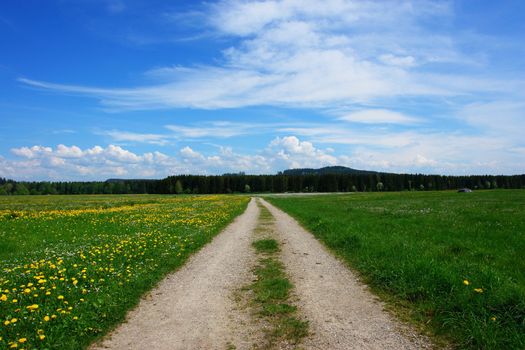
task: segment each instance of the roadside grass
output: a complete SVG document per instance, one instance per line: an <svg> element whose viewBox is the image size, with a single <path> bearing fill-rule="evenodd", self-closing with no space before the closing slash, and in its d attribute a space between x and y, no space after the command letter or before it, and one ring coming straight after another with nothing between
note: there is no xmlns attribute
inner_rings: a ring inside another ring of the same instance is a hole
<svg viewBox="0 0 525 350"><path fill-rule="evenodd" d="M267 343L262 347L272 349L280 340L285 339L289 341L293 344L298 344L302 338L308 334L308 322L300 320L294 315L298 309L294 306L289 304L288 301L293 286L286 276L282 263L272 255L278 251L272 248L277 246L277 241L269 239L254 242L257 251L265 256L259 260L259 264L255 269L256 281L250 286L254 294L254 302L258 306L260 315L266 318L272 326L270 331L266 338ZM266 249L268 242L273 242L271 251ZM265 241L264 245L258 244ZM256 247L265 247L261 249Z"/></svg>
<svg viewBox="0 0 525 350"><path fill-rule="evenodd" d="M263 239L254 242L253 245L257 252L262 253L273 253L278 251L279 250L277 241L273 239Z"/></svg>
<svg viewBox="0 0 525 350"><path fill-rule="evenodd" d="M478 349L525 349L525 343L525 249L525 190L496 190L462 194L450 192L355 193L350 195L299 197L270 197L266 199L295 217L320 240L349 263L373 289L378 295L386 299L396 310L436 336L438 340L444 340L459 348Z"/></svg>
<svg viewBox="0 0 525 350"><path fill-rule="evenodd" d="M253 293L253 302L258 312L270 325L270 329L266 334L265 343L257 345L263 349L272 349L284 342L296 345L300 343L301 339L308 335L308 322L299 319L296 314L298 309L290 303L290 299L293 287L286 274L285 269L279 258L280 247L277 241L271 237L274 223L274 219L269 210L258 202L260 212L258 225L255 231L256 236L264 236L251 244L259 255L258 264L254 269L255 281L248 287Z"/></svg>
<svg viewBox="0 0 525 350"><path fill-rule="evenodd" d="M124 320L127 311L136 305L144 293L149 290L168 273L184 263L189 256L209 241L236 216L246 208L249 198L238 196L194 196L126 195L96 196L41 196L1 197L0 203L0 348L82 349Z"/></svg>

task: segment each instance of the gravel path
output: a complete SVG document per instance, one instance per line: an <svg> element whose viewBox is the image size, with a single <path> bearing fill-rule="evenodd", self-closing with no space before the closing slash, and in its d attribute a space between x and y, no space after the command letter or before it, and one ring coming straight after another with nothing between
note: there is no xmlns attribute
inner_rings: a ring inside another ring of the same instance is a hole
<svg viewBox="0 0 525 350"><path fill-rule="evenodd" d="M95 345L92 349L171 349L228 349L228 344L235 344L237 349L249 349L256 340L252 339L256 333L251 327L249 313L239 309L233 299L233 291L246 284L252 279L251 267L255 264L255 254L251 247L252 237L251 233L256 226L259 210L253 198L246 211L241 215L210 243L190 258L185 265L165 279L140 302L139 306L128 314L127 321L120 326L100 344Z"/></svg>
<svg viewBox="0 0 525 350"><path fill-rule="evenodd" d="M257 316L245 308L239 307L240 301L235 299L242 287L248 285L253 278L252 269L256 263L255 253L251 246L259 215L259 210L253 198L246 211L241 215L210 243L190 258L185 265L165 279L141 301L137 308L128 314L127 321L91 349L242 349L252 349L261 343L262 330L257 328ZM294 294L299 313L309 321L311 334L298 348L305 349L419 349L430 348L429 342L389 316L380 303L341 261L335 258L309 233L302 228L288 215L261 199L261 203L268 208L275 218L273 229L281 243L281 258L287 274L294 285Z"/></svg>
<svg viewBox="0 0 525 350"><path fill-rule="evenodd" d="M295 288L295 293L299 300L297 304L302 313L309 321L312 334L303 344L306 349L421 349L431 348L425 339L393 319L384 309L382 305L341 261L337 259L307 231L288 215L261 199L262 204L266 206L275 218L276 231L281 242L282 258L287 273Z"/></svg>

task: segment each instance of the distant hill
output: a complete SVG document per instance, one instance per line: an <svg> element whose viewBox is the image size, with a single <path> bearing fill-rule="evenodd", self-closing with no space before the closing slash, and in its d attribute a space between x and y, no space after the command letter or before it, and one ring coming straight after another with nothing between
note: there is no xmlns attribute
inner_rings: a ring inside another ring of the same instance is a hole
<svg viewBox="0 0 525 350"><path fill-rule="evenodd" d="M360 175L379 174L379 172L373 171L364 170L360 170L342 166L327 166L329 167L318 168L320 169L306 168L290 169L282 171L282 174L287 175L313 175L334 174L349 174Z"/></svg>

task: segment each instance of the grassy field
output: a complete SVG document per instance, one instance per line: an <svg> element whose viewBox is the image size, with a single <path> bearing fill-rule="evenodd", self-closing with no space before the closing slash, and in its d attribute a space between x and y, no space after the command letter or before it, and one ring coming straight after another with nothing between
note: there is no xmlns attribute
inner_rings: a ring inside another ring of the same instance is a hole
<svg viewBox="0 0 525 350"><path fill-rule="evenodd" d="M247 206L249 198L240 196L113 196L40 196L0 197L0 344L0 348L34 349L81 349L123 319L127 310L137 304L139 297L167 273L183 263L189 255L207 242Z"/></svg>
<svg viewBox="0 0 525 350"><path fill-rule="evenodd" d="M329 247L346 260L378 294L390 302L397 311L437 335L439 339L446 339L459 348L486 349L525 349L525 190L495 190L462 194L453 192L360 193L346 195L297 197L272 197L267 199L295 217Z"/></svg>

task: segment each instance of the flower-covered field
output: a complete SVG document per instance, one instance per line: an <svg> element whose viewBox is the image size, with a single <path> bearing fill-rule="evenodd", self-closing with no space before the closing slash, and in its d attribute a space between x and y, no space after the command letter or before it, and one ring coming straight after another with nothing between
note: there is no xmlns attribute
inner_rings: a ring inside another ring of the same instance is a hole
<svg viewBox="0 0 525 350"><path fill-rule="evenodd" d="M189 255L207 242L247 206L248 198L240 196L122 196L40 196L0 197L0 348L33 349L81 349L124 318L126 312L138 302L140 296L157 282L167 273L183 263Z"/></svg>

